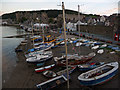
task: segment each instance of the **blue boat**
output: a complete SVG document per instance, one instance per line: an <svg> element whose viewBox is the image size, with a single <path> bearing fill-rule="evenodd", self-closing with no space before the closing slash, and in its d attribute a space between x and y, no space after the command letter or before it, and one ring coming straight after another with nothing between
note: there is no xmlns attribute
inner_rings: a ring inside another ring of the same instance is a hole
<svg viewBox="0 0 120 90"><path fill-rule="evenodd" d="M15 49L15 52L22 52L24 50L20 49Z"/></svg>
<svg viewBox="0 0 120 90"><path fill-rule="evenodd" d="M89 44L84 45L88 47L91 45Z"/></svg>
<svg viewBox="0 0 120 90"><path fill-rule="evenodd" d="M104 62L95 62L87 64L78 65L79 70L82 71L87 71L95 68L100 66L104 64Z"/></svg>
<svg viewBox="0 0 120 90"><path fill-rule="evenodd" d="M118 70L119 64L118 62L110 62L112 63L105 64L101 66L86 72L81 74L81 75L78 76L78 80L79 80L81 85L87 86L91 86L104 83L105 82L109 80L114 76L115 76Z"/></svg>
<svg viewBox="0 0 120 90"><path fill-rule="evenodd" d="M83 41L83 43L87 43L91 41Z"/></svg>
<svg viewBox="0 0 120 90"><path fill-rule="evenodd" d="M29 49L28 52L34 52L35 51L34 47L33 49Z"/></svg>
<svg viewBox="0 0 120 90"><path fill-rule="evenodd" d="M109 46L106 47L110 49L114 46L109 45Z"/></svg>
<svg viewBox="0 0 120 90"><path fill-rule="evenodd" d="M54 44L50 43L52 44L46 45L44 47L40 47L31 49L28 50L28 52L41 51L43 51L51 49L52 46L53 48Z"/></svg>
<svg viewBox="0 0 120 90"><path fill-rule="evenodd" d="M103 43L94 43L94 45L101 45Z"/></svg>
<svg viewBox="0 0 120 90"><path fill-rule="evenodd" d="M52 49L58 47L58 45L54 45L56 46L51 47Z"/></svg>
<svg viewBox="0 0 120 90"><path fill-rule="evenodd" d="M44 62L40 63L39 64L38 62L37 67L40 67L44 65L46 63Z"/></svg>
<svg viewBox="0 0 120 90"><path fill-rule="evenodd" d="M36 42L39 41L42 41L42 38L38 39L33 40Z"/></svg>
<svg viewBox="0 0 120 90"><path fill-rule="evenodd" d="M76 41L73 41L73 43L77 43L78 40L74 40Z"/></svg>
<svg viewBox="0 0 120 90"><path fill-rule="evenodd" d="M113 47L110 49L115 50L119 50L119 47Z"/></svg>

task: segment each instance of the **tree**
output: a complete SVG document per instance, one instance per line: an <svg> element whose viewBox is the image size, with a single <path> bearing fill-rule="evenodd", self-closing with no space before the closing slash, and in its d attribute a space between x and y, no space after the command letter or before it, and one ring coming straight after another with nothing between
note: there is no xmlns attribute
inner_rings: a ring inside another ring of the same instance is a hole
<svg viewBox="0 0 120 90"><path fill-rule="evenodd" d="M54 22L53 18L49 18L49 21L47 22L52 23Z"/></svg>

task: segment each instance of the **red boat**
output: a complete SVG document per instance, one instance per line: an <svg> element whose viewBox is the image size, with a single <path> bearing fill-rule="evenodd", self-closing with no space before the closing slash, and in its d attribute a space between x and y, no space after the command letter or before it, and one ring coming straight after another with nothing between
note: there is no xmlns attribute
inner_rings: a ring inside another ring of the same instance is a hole
<svg viewBox="0 0 120 90"><path fill-rule="evenodd" d="M35 72L41 72L52 69L55 65L56 64L52 64L52 65L47 66L35 69Z"/></svg>
<svg viewBox="0 0 120 90"><path fill-rule="evenodd" d="M96 54L94 53L90 53L90 54L83 56L82 54L81 56L75 55L68 55L68 62L69 60L68 65L76 65L83 64L91 60ZM54 60L55 61L57 65L62 66L66 65L66 61L65 56L63 56L59 58L55 57Z"/></svg>

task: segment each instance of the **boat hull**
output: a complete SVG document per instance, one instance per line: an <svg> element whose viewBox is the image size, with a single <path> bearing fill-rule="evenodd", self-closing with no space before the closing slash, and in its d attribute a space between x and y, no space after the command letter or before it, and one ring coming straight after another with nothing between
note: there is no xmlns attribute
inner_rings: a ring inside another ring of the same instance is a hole
<svg viewBox="0 0 120 90"><path fill-rule="evenodd" d="M35 72L41 72L52 69L54 67L49 68L40 70L36 70Z"/></svg>
<svg viewBox="0 0 120 90"><path fill-rule="evenodd" d="M75 65L84 64L90 61L90 59L91 61L93 57L90 57L90 58L79 60L81 61L76 61L73 63L68 63L68 65ZM66 64L67 63L63 63L59 62L61 63L55 63L59 66L65 66Z"/></svg>
<svg viewBox="0 0 120 90"><path fill-rule="evenodd" d="M114 76L115 76L118 70L115 70L115 71L107 75L106 76L99 79L89 81L85 81L79 80L81 85L88 86L96 85L101 84L109 80Z"/></svg>
<svg viewBox="0 0 120 90"><path fill-rule="evenodd" d="M27 61L27 63L42 63L46 61L50 60L54 57L52 56L50 57L45 59L39 60Z"/></svg>

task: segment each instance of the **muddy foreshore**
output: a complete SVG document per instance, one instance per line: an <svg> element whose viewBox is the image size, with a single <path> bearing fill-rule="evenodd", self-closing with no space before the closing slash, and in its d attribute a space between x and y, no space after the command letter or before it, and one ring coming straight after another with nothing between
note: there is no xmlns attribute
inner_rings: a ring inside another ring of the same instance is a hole
<svg viewBox="0 0 120 90"><path fill-rule="evenodd" d="M17 60L17 64L8 81L2 84L3 86L3 90L7 88L7 89L12 88L36 88L36 84L38 84L47 80L49 79L45 77L41 74L43 73L37 73L33 70L38 67L35 66L37 65L31 64L26 63L26 59L24 55L25 52L32 47L31 44L32 43L29 39L29 37L25 38L28 39L27 45L23 46L19 46L17 47L23 49L23 52L19 52L18 51L17 56L19 60L18 62ZM71 77L70 84L70 88L76 89L78 88L91 90L93 89L97 90L99 88L105 88L120 89L120 71L120 67L117 74L117 75L112 78L111 80L100 85L99 85L88 87L81 86L79 82L78 77L82 72L79 71L78 68L70 75ZM98 54L90 61L94 61L105 62L118 61L120 64L120 54L116 53L114 54L110 54L110 51L106 49L105 50L105 51L102 55ZM68 44L68 53L72 54L73 53L80 53L82 55L86 55L93 51L95 52L98 50L91 50L90 47L80 46L82 47L75 47L75 45L76 44ZM58 47L50 50L54 51L53 52L53 56L60 56L65 53L65 47L63 46ZM48 65L54 63L53 59L51 60L46 62L45 65ZM57 88L66 88L67 85L64 84ZM59 34L50 34L54 37L59 36ZM78 36L69 35L67 37L76 37ZM64 38L62 34L60 37L63 38ZM73 47L74 47L76 48L74 50Z"/></svg>

